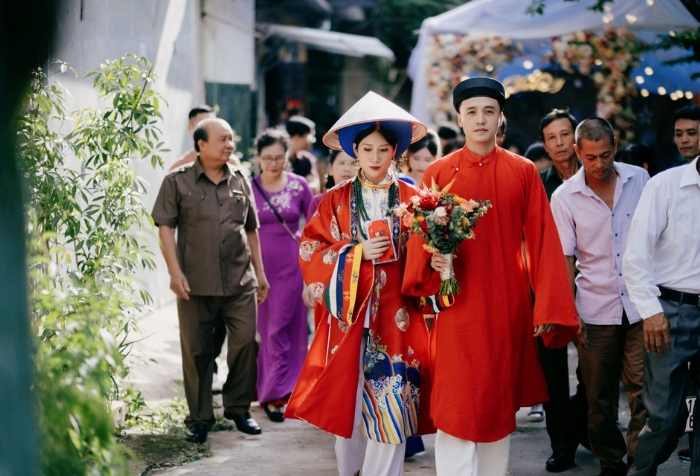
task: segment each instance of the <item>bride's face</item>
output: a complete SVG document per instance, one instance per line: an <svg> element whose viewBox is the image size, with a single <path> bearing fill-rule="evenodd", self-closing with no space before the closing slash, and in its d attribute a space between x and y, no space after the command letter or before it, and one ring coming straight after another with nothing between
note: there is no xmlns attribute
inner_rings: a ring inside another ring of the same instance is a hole
<svg viewBox="0 0 700 476"><path fill-rule="evenodd" d="M396 148L391 145L379 132L375 131L362 140L359 144L353 146L354 151L359 161L359 165L367 179L374 184L378 184L385 178L392 163Z"/></svg>

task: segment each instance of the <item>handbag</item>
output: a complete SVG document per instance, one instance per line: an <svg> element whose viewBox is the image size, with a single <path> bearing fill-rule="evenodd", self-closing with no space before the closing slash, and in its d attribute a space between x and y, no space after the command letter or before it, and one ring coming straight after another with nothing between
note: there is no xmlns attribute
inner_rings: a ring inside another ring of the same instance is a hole
<svg viewBox="0 0 700 476"><path fill-rule="evenodd" d="M275 215L279 222L285 229L290 236L298 243L300 242L299 238L293 233L279 213L271 202L269 198L262 188L258 183L258 181L254 178L252 181L254 185L257 189Z"/></svg>

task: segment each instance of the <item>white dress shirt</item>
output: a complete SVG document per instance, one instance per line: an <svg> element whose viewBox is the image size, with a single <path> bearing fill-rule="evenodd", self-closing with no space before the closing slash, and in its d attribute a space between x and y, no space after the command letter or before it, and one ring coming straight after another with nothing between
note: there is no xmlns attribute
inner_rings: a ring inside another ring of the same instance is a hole
<svg viewBox="0 0 700 476"><path fill-rule="evenodd" d="M681 292L700 293L700 175L697 169L698 158L689 164L665 171L652 178L646 186L639 203L632 224L623 263L623 272L631 298L644 319L663 312L659 299L660 293L658 285Z"/></svg>
<svg viewBox="0 0 700 476"><path fill-rule="evenodd" d="M552 210L565 256L576 256L579 273L576 278L576 307L581 318L586 324L601 325L622 325L623 309L630 324L641 321L641 317L630 298L623 278L622 261L632 218L649 176L643 168L621 163L612 163L617 175L612 209L587 185L584 167L557 188L551 199Z"/></svg>

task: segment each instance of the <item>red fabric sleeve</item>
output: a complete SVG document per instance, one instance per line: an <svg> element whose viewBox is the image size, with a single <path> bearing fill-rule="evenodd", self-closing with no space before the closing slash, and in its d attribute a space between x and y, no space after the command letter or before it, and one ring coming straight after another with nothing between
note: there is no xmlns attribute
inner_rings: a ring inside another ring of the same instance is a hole
<svg viewBox="0 0 700 476"><path fill-rule="evenodd" d="M578 331L577 313L569 285L569 280L561 244L545 191L534 167L527 167L526 172L526 211L524 232L530 281L535 297L535 303L533 313L533 322L535 326L543 324L557 324L553 331L542 336L545 344L548 348L557 348L565 346L571 341Z"/></svg>

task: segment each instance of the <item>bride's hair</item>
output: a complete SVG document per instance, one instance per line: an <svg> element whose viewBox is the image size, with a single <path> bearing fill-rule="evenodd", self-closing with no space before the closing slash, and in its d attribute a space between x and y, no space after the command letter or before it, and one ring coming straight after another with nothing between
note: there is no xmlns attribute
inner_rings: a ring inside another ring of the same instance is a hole
<svg viewBox="0 0 700 476"><path fill-rule="evenodd" d="M397 137L394 131L387 128L378 127L376 123L368 128L360 130L356 135L353 144L359 147L360 142L367 137L376 131L386 139L392 147L396 148L398 141Z"/></svg>

